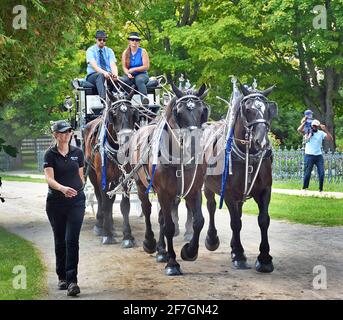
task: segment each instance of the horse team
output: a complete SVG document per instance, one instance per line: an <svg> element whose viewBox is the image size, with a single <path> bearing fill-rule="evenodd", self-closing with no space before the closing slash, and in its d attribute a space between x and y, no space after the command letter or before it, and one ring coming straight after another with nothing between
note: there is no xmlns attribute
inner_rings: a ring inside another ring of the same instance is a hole
<svg viewBox="0 0 343 320"><path fill-rule="evenodd" d="M93 185L98 204L96 223L94 230L97 235L102 237L102 244L115 244L112 211L115 195L114 189L122 188L122 198L120 207L123 218L123 236L122 247L129 248L135 245L129 221L130 202L129 197L131 182L135 182L145 219L146 229L143 245L144 251L150 254L157 252L156 261L166 263L165 275L173 276L182 274L173 245L173 240L175 233L175 218L180 200L184 199L189 214L188 227L192 230L190 240L181 249L181 259L188 261L197 260L200 233L204 225L204 219L202 211L202 191L205 195L210 219L205 244L207 249L213 251L219 247L219 239L215 225L215 215L216 207L215 194L220 194L230 212L232 233L231 244L231 255L233 266L238 269L249 269L240 238L242 207L245 200L251 196L259 206L258 222L261 232L260 254L257 258L255 267L258 272L272 272L274 267L269 252L268 234L269 218L268 208L271 196L272 174L272 157L268 137L268 133L271 123L277 112L277 105L266 98L272 89L250 91L241 85L242 94L235 103L237 111L232 130L232 146L227 147L228 128L226 120L208 123L209 107L204 101L208 91L203 84L199 90L181 90L171 83L174 95L162 113L151 122L136 131L136 124L139 118L139 110L131 104L132 93L124 97L109 94L110 102L102 117L89 122L83 132L83 139L86 162L86 174ZM156 193L160 207L158 219L160 227L158 241L156 241L151 223L151 203L148 196L150 188ZM223 179L223 170L230 170L227 179ZM211 166L222 167L222 170L211 170ZM251 187L247 193L247 185Z"/></svg>

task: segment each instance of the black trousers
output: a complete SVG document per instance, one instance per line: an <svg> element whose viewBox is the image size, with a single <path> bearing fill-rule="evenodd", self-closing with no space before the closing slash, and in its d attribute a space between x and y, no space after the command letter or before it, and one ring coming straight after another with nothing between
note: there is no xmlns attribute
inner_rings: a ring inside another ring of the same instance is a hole
<svg viewBox="0 0 343 320"><path fill-rule="evenodd" d="M72 282L77 283L77 279L79 256L79 237L85 211L85 194L82 192L73 199L59 199L48 197L46 205L46 211L53 230L55 247L56 263L56 270L59 280L67 280L68 285Z"/></svg>

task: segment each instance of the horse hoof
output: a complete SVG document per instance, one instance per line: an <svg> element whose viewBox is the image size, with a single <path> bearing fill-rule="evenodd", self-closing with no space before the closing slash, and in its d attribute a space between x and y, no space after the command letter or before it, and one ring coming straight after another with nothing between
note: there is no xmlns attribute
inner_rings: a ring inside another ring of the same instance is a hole
<svg viewBox="0 0 343 320"><path fill-rule="evenodd" d="M159 263L164 263L168 262L167 252L163 253L158 253L156 256L156 262Z"/></svg>
<svg viewBox="0 0 343 320"><path fill-rule="evenodd" d="M183 247L181 251L181 258L185 261L194 261L196 260L198 256L198 252L196 252L195 256L192 257L187 251L189 250L189 243L186 243Z"/></svg>
<svg viewBox="0 0 343 320"><path fill-rule="evenodd" d="M251 269L251 267L249 266L245 260L234 260L232 263L233 267L238 270L244 270Z"/></svg>
<svg viewBox="0 0 343 320"><path fill-rule="evenodd" d="M118 243L117 242L113 236L103 236L102 239L101 243L104 245L114 244Z"/></svg>
<svg viewBox="0 0 343 320"><path fill-rule="evenodd" d="M269 273L273 272L274 268L273 263L271 262L266 264L262 263L257 260L256 259L255 268L257 272L265 273Z"/></svg>
<svg viewBox="0 0 343 320"><path fill-rule="evenodd" d="M180 266L167 266L165 269L165 274L168 276L177 276L182 275L182 270L181 272Z"/></svg>
<svg viewBox="0 0 343 320"><path fill-rule="evenodd" d="M207 236L205 242L205 246L209 251L213 251L217 250L220 244L219 238L216 235L216 238L214 242Z"/></svg>
<svg viewBox="0 0 343 320"><path fill-rule="evenodd" d="M97 236L103 236L103 228L99 227L95 225L93 229L94 234Z"/></svg>
<svg viewBox="0 0 343 320"><path fill-rule="evenodd" d="M125 239L127 240L123 240L121 246L126 249L127 248L133 248L135 245L135 241L132 239Z"/></svg>
<svg viewBox="0 0 343 320"><path fill-rule="evenodd" d="M184 241L188 242L192 240L193 236L193 234L191 233L185 233L184 236Z"/></svg>
<svg viewBox="0 0 343 320"><path fill-rule="evenodd" d="M143 241L143 248L146 253L151 254L155 252L156 252L156 240L154 239L149 242L146 240Z"/></svg>
<svg viewBox="0 0 343 320"><path fill-rule="evenodd" d="M98 227L96 224L93 228L93 231L96 236L104 236L104 229L102 227ZM115 231L114 230L113 228L112 231L113 237L117 237L117 235Z"/></svg>

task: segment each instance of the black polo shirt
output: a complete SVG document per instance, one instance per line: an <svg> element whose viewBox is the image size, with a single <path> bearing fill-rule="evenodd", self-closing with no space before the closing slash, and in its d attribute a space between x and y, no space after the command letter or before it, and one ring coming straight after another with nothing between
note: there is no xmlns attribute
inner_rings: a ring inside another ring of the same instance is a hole
<svg viewBox="0 0 343 320"><path fill-rule="evenodd" d="M71 187L79 192L83 190L83 184L79 174L79 168L84 167L84 157L83 152L80 148L73 146L69 145L69 152L64 156L58 152L56 144L54 147L50 147L46 152L44 156L44 168L52 167L54 171L54 177L57 182L65 186ZM64 197L63 193L49 187L49 196Z"/></svg>

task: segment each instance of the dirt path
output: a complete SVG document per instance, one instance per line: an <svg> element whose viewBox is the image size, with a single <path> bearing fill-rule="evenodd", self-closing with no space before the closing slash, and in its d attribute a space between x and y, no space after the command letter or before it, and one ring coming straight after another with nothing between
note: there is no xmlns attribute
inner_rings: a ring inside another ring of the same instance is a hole
<svg viewBox="0 0 343 320"><path fill-rule="evenodd" d="M217 211L216 221L221 244L217 251L211 253L205 249L204 242L208 221L207 210L203 209L206 222L202 233L198 259L194 262L183 262L179 256L183 243L183 228L185 217L185 210L182 206L180 216L181 236L176 238L175 246L179 262L184 273L183 277L168 277L164 275L164 264L157 264L153 255L147 255L142 248L145 228L144 219L132 214L131 224L138 247L122 250L119 243L112 246L102 246L92 231L95 217L90 213L86 215L81 235L80 244L79 282L82 292L80 299L343 299L343 227L328 228L308 226L272 220L269 234L271 250L274 259L275 271L271 274L259 274L254 270L232 270L229 258L231 233L228 214L222 210ZM47 185L37 183L15 182L6 181L1 193L15 199L8 199L5 203L0 205L0 225L17 234L33 242L41 251L48 270L49 299L67 299L65 293L55 289L56 281L52 232L44 210ZM253 265L258 254L260 236L256 216L243 215L242 240L249 263ZM327 271L327 290L314 290L312 284L314 278L313 269L317 265L324 265ZM119 234L122 220L116 205L114 219ZM153 211L154 232L157 238L157 213Z"/></svg>

